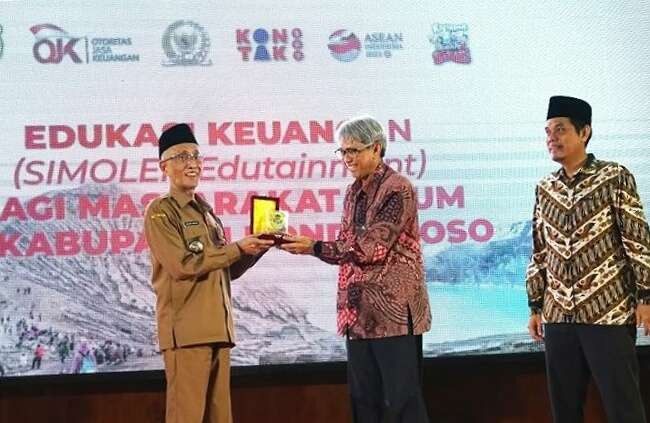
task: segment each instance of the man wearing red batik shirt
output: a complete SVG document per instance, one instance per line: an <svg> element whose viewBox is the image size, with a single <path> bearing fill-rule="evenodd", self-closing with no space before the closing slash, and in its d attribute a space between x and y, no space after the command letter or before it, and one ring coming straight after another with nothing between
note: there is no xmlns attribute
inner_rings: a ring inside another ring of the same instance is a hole
<svg viewBox="0 0 650 423"><path fill-rule="evenodd" d="M421 388L422 354L422 334L430 329L431 316L425 280L420 242L415 189L410 182L383 162L386 146L385 132L377 121L368 117L361 117L344 122L337 132L340 147L337 152L356 181L348 187L345 197L341 229L336 242L315 241L306 236L284 237L288 242L280 248L295 254L311 254L328 263L339 265L337 308L337 333L347 338L348 380L352 403L353 422L358 423L378 423L384 421L411 423L429 422Z"/></svg>

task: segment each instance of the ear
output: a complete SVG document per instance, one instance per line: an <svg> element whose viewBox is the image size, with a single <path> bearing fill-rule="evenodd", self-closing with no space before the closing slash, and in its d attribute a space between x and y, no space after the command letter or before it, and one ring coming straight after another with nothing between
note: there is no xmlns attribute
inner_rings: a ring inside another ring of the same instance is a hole
<svg viewBox="0 0 650 423"><path fill-rule="evenodd" d="M589 137L591 134L591 126L588 124L583 127L583 128L581 136L585 137L584 138L585 143L586 141Z"/></svg>
<svg viewBox="0 0 650 423"><path fill-rule="evenodd" d="M159 168L164 175L166 172L165 173L167 162L163 163L159 162Z"/></svg>

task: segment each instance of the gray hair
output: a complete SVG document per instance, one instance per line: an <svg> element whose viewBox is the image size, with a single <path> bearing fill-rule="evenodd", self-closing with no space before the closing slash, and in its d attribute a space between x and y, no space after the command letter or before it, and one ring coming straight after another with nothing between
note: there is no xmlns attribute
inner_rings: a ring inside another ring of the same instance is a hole
<svg viewBox="0 0 650 423"><path fill-rule="evenodd" d="M381 151L380 156L384 157L387 142L385 132L382 125L375 119L369 116L361 116L344 121L338 129L336 136L337 140L353 139L359 141L365 145L368 145L376 143L381 146Z"/></svg>
<svg viewBox="0 0 650 423"><path fill-rule="evenodd" d="M194 143L189 142L187 143L175 144L165 150L160 158L161 161L165 160L173 156L177 153L179 149L178 146L182 146L186 144L190 144L195 145L198 147L198 145Z"/></svg>

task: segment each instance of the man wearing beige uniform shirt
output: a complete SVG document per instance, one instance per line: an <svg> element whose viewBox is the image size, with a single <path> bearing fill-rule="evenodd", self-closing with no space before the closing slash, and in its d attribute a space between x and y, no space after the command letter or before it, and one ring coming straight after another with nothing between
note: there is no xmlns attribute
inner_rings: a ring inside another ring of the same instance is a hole
<svg viewBox="0 0 650 423"><path fill-rule="evenodd" d="M161 136L159 142L160 169L168 176L170 192L154 200L147 208L144 221L145 234L151 253L153 287L156 295L156 313L160 348L163 353L167 384L166 419L168 423L186 423L201 422L232 423L230 399L230 350L235 344L231 299L230 281L242 275L274 243L252 236L230 243L225 237L222 224L205 201L195 194L202 168L197 142L189 126L184 123L168 128Z"/></svg>

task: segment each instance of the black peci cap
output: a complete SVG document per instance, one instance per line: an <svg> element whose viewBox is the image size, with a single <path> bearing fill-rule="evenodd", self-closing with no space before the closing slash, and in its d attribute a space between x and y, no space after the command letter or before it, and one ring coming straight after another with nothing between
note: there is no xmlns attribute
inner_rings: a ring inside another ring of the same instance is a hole
<svg viewBox="0 0 650 423"><path fill-rule="evenodd" d="M161 158L164 152L171 147L178 144L189 143L199 144L198 143L189 125L181 123L166 129L161 135L159 141L159 158Z"/></svg>
<svg viewBox="0 0 650 423"><path fill-rule="evenodd" d="M592 111L591 106L585 101L574 97L558 96L550 97L547 115L547 119L558 117L563 117L572 118L591 125Z"/></svg>

